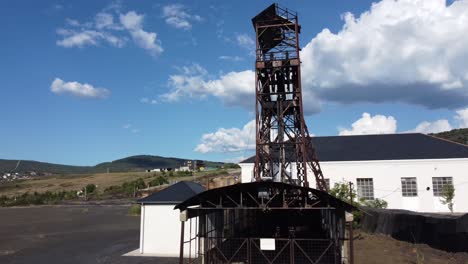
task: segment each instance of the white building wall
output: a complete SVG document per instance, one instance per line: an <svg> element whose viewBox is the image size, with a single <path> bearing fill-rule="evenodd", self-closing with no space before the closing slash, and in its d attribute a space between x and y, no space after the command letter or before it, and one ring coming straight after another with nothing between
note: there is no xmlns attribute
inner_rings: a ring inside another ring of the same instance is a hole
<svg viewBox="0 0 468 264"><path fill-rule="evenodd" d="M335 183L352 181L356 187L356 178L372 178L374 187L374 197L382 199L388 202L388 208L393 209L403 209L424 212L449 212L448 207L440 202L440 198L433 195L432 177L452 177L455 189L454 208L454 212L468 212L468 169L468 159L435 159L431 160L401 160L379 161L360 161L338 162L320 162L321 167L325 178L330 180L331 188ZM418 197L403 197L401 190L401 177L416 177L417 181ZM250 182L253 174L253 164L240 164L242 169L242 182ZM308 177L310 186L314 188L316 184L312 172L308 170Z"/></svg>
<svg viewBox="0 0 468 264"><path fill-rule="evenodd" d="M142 205L141 216L140 241L140 253L164 257L179 257L180 251L180 235L181 231L180 212L179 210L174 210L174 205L155 205L148 204ZM192 231L192 237L196 230L190 230L189 225L187 221L184 229L186 238L190 236L190 231ZM188 257L189 249L184 249L184 256ZM192 257L195 253L195 249L192 247Z"/></svg>

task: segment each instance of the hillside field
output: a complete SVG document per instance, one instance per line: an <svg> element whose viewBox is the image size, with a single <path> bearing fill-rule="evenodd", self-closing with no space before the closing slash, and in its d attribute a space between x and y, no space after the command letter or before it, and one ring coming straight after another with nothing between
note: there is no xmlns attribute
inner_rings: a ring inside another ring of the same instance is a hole
<svg viewBox="0 0 468 264"><path fill-rule="evenodd" d="M0 159L0 173L15 172L29 172L33 171L38 173L61 174L67 175L70 174L91 174L111 172L142 172L148 170L159 168L176 168L182 165L187 159L146 155L136 155L108 162L104 162L93 166L79 166L56 164L44 162L24 160L12 160ZM206 166L216 168L225 164L221 162L204 161Z"/></svg>
<svg viewBox="0 0 468 264"><path fill-rule="evenodd" d="M105 173L69 175L63 176L49 176L41 177L25 180L21 180L14 182L4 184L0 184L0 195L13 196L19 195L27 192L31 193L35 192L42 193L47 191L54 192L65 191L80 190L88 184L93 184L97 185L97 192L102 193L103 190L111 186L115 186L141 178L146 182L147 182L162 175L161 173L149 172L124 172L120 173ZM177 181L198 179L204 177L214 177L223 172L220 170L213 171L195 172L195 176L191 176L177 177L178 176L166 177L170 182ZM235 173L240 170L230 169L227 173Z"/></svg>

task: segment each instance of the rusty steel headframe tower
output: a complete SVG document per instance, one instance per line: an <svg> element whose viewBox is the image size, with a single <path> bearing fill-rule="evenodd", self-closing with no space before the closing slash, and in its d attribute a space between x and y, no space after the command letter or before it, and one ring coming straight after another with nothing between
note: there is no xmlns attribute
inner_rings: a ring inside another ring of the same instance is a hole
<svg viewBox="0 0 468 264"><path fill-rule="evenodd" d="M297 13L281 7L277 4L272 4L252 19L256 34L256 73L255 77L256 87L256 154L254 170L254 177L256 181L267 180L290 183L308 187L307 166L314 173L318 189L327 191L327 189L314 147L304 120L302 97L299 38L300 28Z"/></svg>

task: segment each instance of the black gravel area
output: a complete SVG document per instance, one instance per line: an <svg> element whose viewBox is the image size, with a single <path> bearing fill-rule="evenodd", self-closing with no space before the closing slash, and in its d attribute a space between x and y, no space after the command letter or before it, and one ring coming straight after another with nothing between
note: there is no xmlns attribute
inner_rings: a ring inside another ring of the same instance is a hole
<svg viewBox="0 0 468 264"><path fill-rule="evenodd" d="M40 206L32 207L0 208L0 263L4 264L45 263L49 264L80 263L102 263L131 264L159 263L164 264L178 263L178 259L139 257L125 257L121 255L138 248L139 244L139 217L128 215L128 206L118 205L63 205L59 206Z"/></svg>

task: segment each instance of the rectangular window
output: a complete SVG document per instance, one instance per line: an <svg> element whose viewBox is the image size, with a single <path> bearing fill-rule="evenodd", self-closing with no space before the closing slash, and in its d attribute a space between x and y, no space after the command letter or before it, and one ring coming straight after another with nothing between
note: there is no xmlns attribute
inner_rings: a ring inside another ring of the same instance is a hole
<svg viewBox="0 0 468 264"><path fill-rule="evenodd" d="M324 179L325 181L325 185L326 183L327 190L330 190L330 179ZM318 186L316 182L316 189L318 189Z"/></svg>
<svg viewBox="0 0 468 264"><path fill-rule="evenodd" d="M416 177L403 177L402 179L401 177L402 195L404 197L416 197L417 195L417 182Z"/></svg>
<svg viewBox="0 0 468 264"><path fill-rule="evenodd" d="M453 182L452 177L434 177L432 178L433 188L433 192L434 196L438 197L442 196L444 186L449 184L453 184Z"/></svg>
<svg viewBox="0 0 468 264"><path fill-rule="evenodd" d="M373 179L371 178L358 178L357 181L357 192L359 199L372 200L374 199L374 194Z"/></svg>

